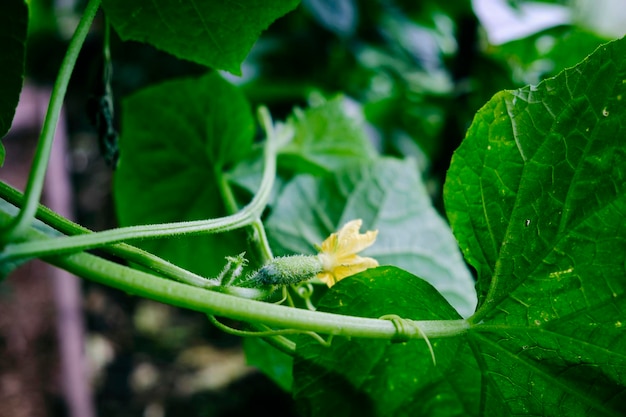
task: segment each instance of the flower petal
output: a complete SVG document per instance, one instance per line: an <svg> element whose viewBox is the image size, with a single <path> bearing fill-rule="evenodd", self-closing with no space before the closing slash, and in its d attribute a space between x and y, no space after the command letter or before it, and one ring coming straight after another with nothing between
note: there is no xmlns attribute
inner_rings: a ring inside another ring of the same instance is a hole
<svg viewBox="0 0 626 417"><path fill-rule="evenodd" d="M375 259L367 257L362 257L356 256L352 262L344 264L340 264L335 267L333 271L336 281L338 281L344 278L349 276L354 275L365 270L369 268L377 267L379 264Z"/></svg>
<svg viewBox="0 0 626 417"><path fill-rule="evenodd" d="M376 231L368 231L362 234L358 233L348 236L343 236L339 235L339 250L341 254L348 253L352 254L357 253L372 245L375 241L378 233L377 229Z"/></svg>
<svg viewBox="0 0 626 417"><path fill-rule="evenodd" d="M338 238L337 233L331 233L331 234L328 238L324 240L320 246L320 251L323 253L329 254L333 254L337 251L338 243Z"/></svg>
<svg viewBox="0 0 626 417"><path fill-rule="evenodd" d="M317 274L317 278L328 286L329 288L333 286L337 281L331 272L328 272L324 271Z"/></svg>
<svg viewBox="0 0 626 417"><path fill-rule="evenodd" d="M362 219L356 219L347 223L337 232L330 235L321 245L318 257L322 265L323 271L317 274L318 278L330 287L340 280L346 277L363 271L372 267L378 266L378 262L372 258L356 256L357 253L373 244L377 236L378 231L368 231L365 233L359 233L362 223Z"/></svg>
<svg viewBox="0 0 626 417"><path fill-rule="evenodd" d="M348 222L336 233L331 234L331 236L327 241L336 236L337 243L328 242L329 249L334 246L334 250L341 255L346 254L352 254L357 253L370 246L373 244L377 236L378 231L368 231L362 234L359 231L362 225L362 219L357 219Z"/></svg>
<svg viewBox="0 0 626 417"><path fill-rule="evenodd" d="M356 274L370 268L377 267L379 264L375 259L368 257L353 256L350 262L338 264L333 267L332 270L325 270L317 274L317 278L328 285L328 287L332 287L337 282L345 278Z"/></svg>

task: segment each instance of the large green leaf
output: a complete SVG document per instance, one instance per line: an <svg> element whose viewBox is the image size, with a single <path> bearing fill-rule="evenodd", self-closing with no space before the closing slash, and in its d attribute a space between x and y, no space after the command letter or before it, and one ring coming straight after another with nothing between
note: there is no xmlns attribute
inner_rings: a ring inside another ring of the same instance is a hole
<svg viewBox="0 0 626 417"><path fill-rule="evenodd" d="M139 41L148 43L175 56L219 69L224 69L236 74L240 74L240 65L259 36L273 21L295 8L300 0L240 0L236 2L228 2L216 0L197 1L153 0L103 0L103 8L122 39Z"/></svg>
<svg viewBox="0 0 626 417"><path fill-rule="evenodd" d="M28 9L24 0L4 0L0 5L0 44L3 48L0 52L0 139L8 132L18 103L23 81L28 17ZM3 163L5 150L0 142L0 167Z"/></svg>
<svg viewBox="0 0 626 417"><path fill-rule="evenodd" d="M465 337L431 340L436 362L434 366L427 344L422 340L399 343L375 340L334 338L330 347L323 347L306 335L298 338L294 374L294 396L305 416L387 416L469 416L477 414L480 401L480 374ZM333 287L319 303L320 310L336 313L376 318L390 313L417 320L453 320L459 318L458 314L432 286L407 272L393 267L379 267L345 279Z"/></svg>
<svg viewBox="0 0 626 417"><path fill-rule="evenodd" d="M621 416L626 414L626 288L626 105L626 41L621 40L603 46L582 63L539 85L497 94L477 115L463 143L454 156L445 187L445 204L453 229L467 259L478 271L479 309L470 321L473 325L469 339L482 371L482 415Z"/></svg>
<svg viewBox="0 0 626 417"><path fill-rule="evenodd" d="M626 154L624 145L626 110L621 102L626 95L626 40L604 46L580 65L535 87L499 93L480 111L452 162L445 189L446 207L456 235L468 259L478 272L479 310L468 320L470 327L466 334L434 342L437 367L428 366L429 354L418 341L399 346L377 341L336 339L328 350L300 337L294 372L294 395L308 415L423 416L473 415L484 416L622 416L626 414L626 235ZM377 268L339 282L319 303L322 310L373 317L394 313L407 318L448 320L456 317L448 305L423 282L398 269ZM440 364L440 357L452 362Z"/></svg>
<svg viewBox="0 0 626 417"><path fill-rule="evenodd" d="M226 215L218 185L219 176L223 169L238 160L250 150L254 133L254 122L250 107L241 92L225 81L216 72L199 78L172 81L138 92L123 102L123 129L120 140L120 162L115 178L115 193L118 216L122 225L146 224L214 218ZM141 242L142 247L155 251L165 258L198 272L209 275L217 273L223 265L223 256L238 254L245 249L245 236L230 233L225 235L182 238Z"/></svg>
<svg viewBox="0 0 626 417"><path fill-rule="evenodd" d="M278 254L297 253L315 253L315 245L319 245L325 238L348 221L359 218L363 219L363 230L379 229L379 234L375 244L363 253L377 259L381 265L396 265L428 280L465 316L469 316L474 310L476 303L473 279L465 266L449 228L433 208L426 190L419 177L415 163L411 160L380 159L376 162L363 164L339 171L326 180L306 175L297 176L284 188L267 222L268 234L273 247Z"/></svg>

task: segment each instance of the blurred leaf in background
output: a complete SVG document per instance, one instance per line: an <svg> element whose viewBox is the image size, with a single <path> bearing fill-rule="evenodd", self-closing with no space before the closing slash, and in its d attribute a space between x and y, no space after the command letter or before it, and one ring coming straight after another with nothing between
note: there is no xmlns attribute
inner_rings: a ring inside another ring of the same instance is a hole
<svg viewBox="0 0 626 417"><path fill-rule="evenodd" d="M218 69L223 69L236 74L240 72L239 66L262 31L275 20L296 7L298 0L275 0L271 1L243 0L236 2L208 1L197 3L174 2L167 0L139 0L129 3L124 0L103 0L103 7L112 24L122 39L145 42L180 58L185 59Z"/></svg>
<svg viewBox="0 0 626 417"><path fill-rule="evenodd" d="M486 38L485 53L505 63L510 68L512 81L520 86L528 83L535 84L542 80L578 63L592 52L601 44L608 40L623 36L626 32L626 12L622 2L613 0L581 0L546 2L523 1L519 0L512 4L504 0L473 0L474 9L485 31Z"/></svg>
<svg viewBox="0 0 626 417"><path fill-rule="evenodd" d="M255 126L250 107L242 93L214 72L202 77L170 81L141 91L126 99L123 108L124 129L120 139L121 157L115 177L115 190L118 218L122 225L161 223L216 218L227 214L221 189L223 172L246 155L251 149ZM246 240L244 232L234 232L223 235L210 235L161 240L145 241L140 244L169 260L205 276L214 276L222 269L224 257L246 251Z"/></svg>
<svg viewBox="0 0 626 417"><path fill-rule="evenodd" d="M24 0L5 0L0 7L0 44L3 45L0 64L0 139L4 136L10 129L19 98L24 76L24 68L28 22L28 8ZM3 165L5 154L4 147L0 141L0 166Z"/></svg>

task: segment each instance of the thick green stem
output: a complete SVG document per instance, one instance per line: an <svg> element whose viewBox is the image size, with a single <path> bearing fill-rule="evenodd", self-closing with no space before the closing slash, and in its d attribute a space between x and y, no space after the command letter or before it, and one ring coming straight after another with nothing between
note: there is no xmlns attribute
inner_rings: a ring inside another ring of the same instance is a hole
<svg viewBox="0 0 626 417"><path fill-rule="evenodd" d="M102 250L105 252L125 260L142 266L152 270L166 277L200 287L209 287L217 284L217 283L179 267L153 254L127 244L121 243L103 247ZM36 214L36 218L62 234L73 236L78 235L93 233L92 231L69 220L61 216L43 205L39 205ZM0 181L0 197L15 206L20 207L23 203L23 194L4 183ZM4 260L0 254L0 261ZM48 240L51 244L53 241Z"/></svg>
<svg viewBox="0 0 626 417"><path fill-rule="evenodd" d="M129 293L169 304L210 314L253 323L262 323L272 327L285 328L344 336L386 339L395 339L399 336L396 326L389 320L371 319L311 311L240 298L187 285L161 278L107 261L88 254L81 253L46 260L78 275L122 290ZM403 332L402 337L408 339L420 339L425 335L430 338L447 337L464 333L468 327L466 320L452 320L450 321L417 321L415 327L408 326L409 331Z"/></svg>
<svg viewBox="0 0 626 417"><path fill-rule="evenodd" d="M344 336L386 339L420 339L425 335L431 339L458 335L467 331L468 323L464 320L436 321L406 321L410 324L401 333L396 324L389 320L371 319L304 310L263 302L245 299L184 284L117 264L86 253L48 257L43 260L77 275L121 290L128 293L165 303L209 314L252 323L259 323L274 327ZM32 227L26 230L24 237L30 240L39 240L45 238L45 233ZM12 218L11 213L0 209L0 225L7 224Z"/></svg>
<svg viewBox="0 0 626 417"><path fill-rule="evenodd" d="M264 226L259 215L253 222L251 226L253 233L253 242L257 245L261 259L265 263L273 259L273 254L271 250ZM286 139L278 137L268 109L265 107L260 107L258 113L259 119L268 139L271 138L271 145L275 154L277 151L277 147Z"/></svg>
<svg viewBox="0 0 626 417"><path fill-rule="evenodd" d="M60 70L51 94L50 102L34 157L33 163L26 187L26 200L18 215L8 228L0 233L0 243L7 243L20 238L30 225L34 218L41 195L48 163L55 133L68 84L78 56L100 4L100 0L90 0L71 40L66 54L61 64Z"/></svg>
<svg viewBox="0 0 626 417"><path fill-rule="evenodd" d="M251 244L255 246L258 255L260 259L261 263L265 263L272 259L273 257L262 222L258 217L250 223L250 224L247 228L248 237ZM223 201L227 212L231 213L236 213L239 209L231 188L228 183L226 177L220 169L217 169L215 173Z"/></svg>

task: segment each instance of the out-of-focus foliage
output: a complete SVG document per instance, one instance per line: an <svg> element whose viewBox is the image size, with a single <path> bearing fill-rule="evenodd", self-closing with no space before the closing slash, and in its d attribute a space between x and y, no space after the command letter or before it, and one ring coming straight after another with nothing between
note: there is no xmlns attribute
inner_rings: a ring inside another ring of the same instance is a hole
<svg viewBox="0 0 626 417"><path fill-rule="evenodd" d="M221 197L222 171L248 153L254 133L254 125L250 107L241 93L214 72L203 77L172 81L142 91L128 98L124 103L123 111L125 126L120 143L122 154L115 179L116 207L120 224L127 225L174 222L215 218L228 214ZM226 256L247 250L243 232L225 235L211 235L144 242L142 246L189 269L207 276L216 275L223 266L221 260Z"/></svg>
<svg viewBox="0 0 626 417"><path fill-rule="evenodd" d="M6 134L10 127L18 101L24 74L25 48L28 18L28 10L24 0L6 0L0 7L0 42L4 47L0 68L0 139ZM1 142L0 145L0 167L4 161L5 151Z"/></svg>
<svg viewBox="0 0 626 417"><path fill-rule="evenodd" d="M298 4L298 0L267 1L251 0L240 0L236 2L228 2L208 0L201 2L179 2L168 0L138 0L131 2L123 0L103 0L102 7L122 39L145 42L180 58L189 60L218 69L223 69L238 74L240 64L259 35L265 29L275 20L294 8Z"/></svg>
<svg viewBox="0 0 626 417"><path fill-rule="evenodd" d="M299 9L276 22L258 42L243 65L243 84L248 95L255 103L269 103L278 111L287 114L294 103L302 105L313 91L330 96L340 91L355 101L374 128L371 132L380 142L384 152L417 158L422 171L437 184L434 190L437 195L452 151L457 147L475 112L497 91L539 81L577 63L609 38L599 16L615 21L625 13L606 1L566 1L484 0L445 2L427 1L344 1L306 0ZM507 42L491 43L494 31L505 34Z"/></svg>

